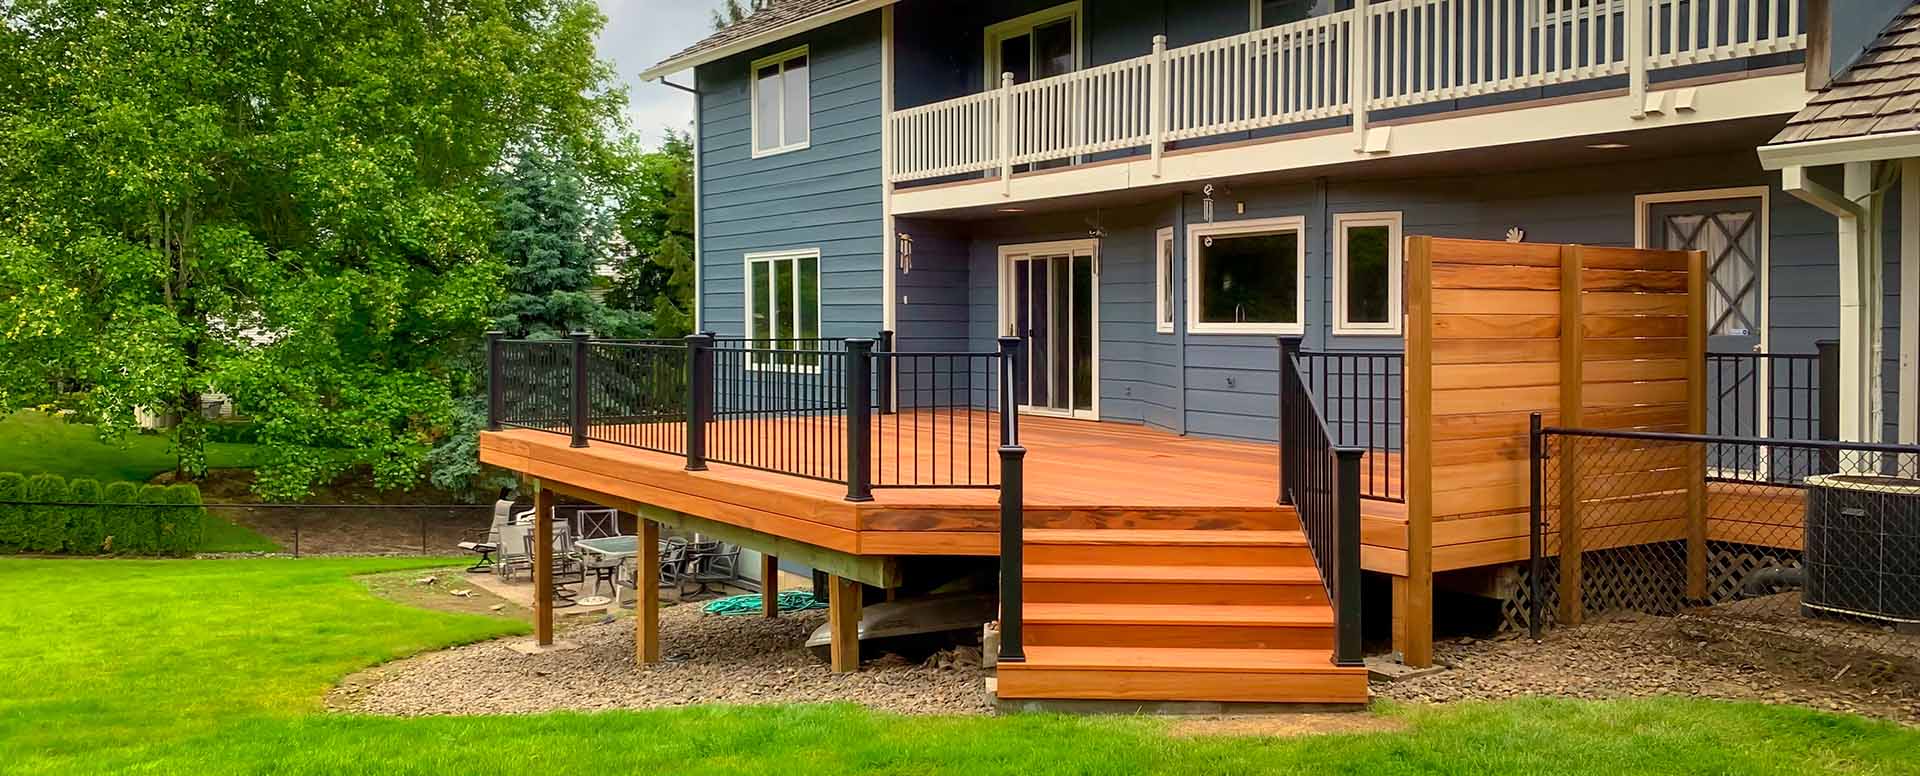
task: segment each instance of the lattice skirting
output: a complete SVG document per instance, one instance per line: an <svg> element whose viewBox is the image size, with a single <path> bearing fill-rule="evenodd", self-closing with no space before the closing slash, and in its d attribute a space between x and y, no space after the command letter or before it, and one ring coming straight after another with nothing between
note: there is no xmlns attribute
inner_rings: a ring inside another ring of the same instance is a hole
<svg viewBox="0 0 1920 776"><path fill-rule="evenodd" d="M1626 612L1671 616L1687 606L1720 605L1737 599L1750 576L1765 569L1800 567L1799 551L1721 542L1708 542L1708 598L1705 602L1686 599L1686 552L1684 542L1665 542L1582 553L1582 596L1588 618ZM1518 563L1519 582L1501 603L1501 632L1527 632L1532 592L1531 563ZM1544 561L1541 584L1544 627L1552 627L1558 605L1559 559L1549 558Z"/></svg>

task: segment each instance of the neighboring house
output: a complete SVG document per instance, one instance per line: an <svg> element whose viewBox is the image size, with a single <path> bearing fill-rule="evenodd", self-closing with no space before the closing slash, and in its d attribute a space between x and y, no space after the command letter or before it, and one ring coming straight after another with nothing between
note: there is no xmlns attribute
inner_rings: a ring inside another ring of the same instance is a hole
<svg viewBox="0 0 1920 776"><path fill-rule="evenodd" d="M1814 354L1817 340L1840 339L1842 439L1914 441L1920 338L1899 336L1920 326L1920 181L1904 25L1874 41L1907 6L1896 0L1438 0L1247 2L780 0L688 48L642 74L647 80L690 73L697 100L698 327L751 341L895 335L899 352L993 352L1000 337L1017 337L1027 356L1017 403L1055 443L1101 462L1073 473L1085 489L1121 494L1150 480L1198 509L1242 509L1222 471L1243 475L1204 438L1270 444L1280 437L1278 336L1300 336L1307 352L1400 354L1408 344L1409 236L1702 251L1707 348L1726 353ZM1431 497L1395 490L1409 508L1368 513L1366 568L1393 578L1396 648L1415 664L1427 661L1433 588L1485 589L1481 580L1436 573L1512 562L1512 541L1449 567L1406 525ZM1210 695L1112 680L1119 662L1160 660L1204 687L1212 676L1296 670L1206 656L1125 657L1067 650L1034 657L1016 677L1051 659L1072 669L1048 676L1057 697L1244 699L1225 686ZM1049 636L1126 623L1142 632L1197 623L1116 619L1110 610L1057 608L1129 579L1052 579ZM1811 435L1815 418L1755 401L1734 409L1708 403L1709 428L1735 435ZM1363 375L1389 386L1354 418L1381 460L1395 461L1401 442L1398 372ZM853 555L993 555L993 544L911 550L899 533L867 544L872 522L858 508L842 530ZM1075 434L1114 433L1116 424L1156 431L1129 456L1078 448ZM1206 519L1165 517L1059 518L1073 527L1196 528ZM1122 568L1061 550L1048 573ZM1473 299L1495 315L1478 326L1519 325L1498 291ZM1328 675L1324 700L1352 700L1351 674ZM710 516L797 538L770 516L726 518ZM518 453L505 464L539 477L538 455ZM899 365L900 392L918 385Z"/></svg>

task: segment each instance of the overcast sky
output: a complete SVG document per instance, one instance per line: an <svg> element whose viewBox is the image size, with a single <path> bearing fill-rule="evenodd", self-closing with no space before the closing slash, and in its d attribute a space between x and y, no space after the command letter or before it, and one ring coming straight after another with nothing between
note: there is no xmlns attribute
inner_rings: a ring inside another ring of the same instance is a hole
<svg viewBox="0 0 1920 776"><path fill-rule="evenodd" d="M596 0L608 20L598 45L600 57L612 62L620 79L628 86L630 123L650 145L659 141L665 128L690 129L693 112L692 95L655 83L638 81L638 73L711 32L710 12L719 5L718 0ZM683 73L673 79L680 84L691 85L690 75Z"/></svg>

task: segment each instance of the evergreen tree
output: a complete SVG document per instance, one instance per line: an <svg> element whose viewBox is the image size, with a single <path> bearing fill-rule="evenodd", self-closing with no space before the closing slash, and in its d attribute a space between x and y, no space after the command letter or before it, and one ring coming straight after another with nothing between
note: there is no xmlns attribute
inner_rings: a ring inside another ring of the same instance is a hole
<svg viewBox="0 0 1920 776"><path fill-rule="evenodd" d="M625 248L614 285L608 296L609 303L620 308L650 310L654 337L677 338L693 333L694 240L693 153L689 135L669 130L659 150L642 155L633 167L616 221Z"/></svg>
<svg viewBox="0 0 1920 776"><path fill-rule="evenodd" d="M507 296L495 310L494 327L514 337L552 338L565 336L569 331L586 330L602 336L633 337L644 335L648 318L644 313L613 310L592 295L596 267L608 258L608 229L590 214L587 180L581 169L564 157L534 147L523 152L501 182L502 195L497 210L499 229L493 241L494 254L508 262Z"/></svg>

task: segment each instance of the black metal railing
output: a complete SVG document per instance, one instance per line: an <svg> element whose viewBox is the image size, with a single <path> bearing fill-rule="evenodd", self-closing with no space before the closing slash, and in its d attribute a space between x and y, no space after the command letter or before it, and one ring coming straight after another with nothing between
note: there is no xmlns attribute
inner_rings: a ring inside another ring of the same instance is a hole
<svg viewBox="0 0 1920 776"><path fill-rule="evenodd" d="M1837 384L1838 360L1837 343L1821 342L1816 353L1711 352L1706 355L1706 435L1806 441L1834 439L1837 435ZM1710 446L1707 451L1708 472L1713 479L1790 482L1796 471L1804 471L1815 464L1816 454L1808 449L1790 446L1771 447L1732 444Z"/></svg>
<svg viewBox="0 0 1920 776"><path fill-rule="evenodd" d="M1361 461L1361 493L1366 498L1398 502L1404 501L1404 352L1380 350L1299 352L1303 378L1321 411L1337 445L1363 448L1366 452Z"/></svg>
<svg viewBox="0 0 1920 776"><path fill-rule="evenodd" d="M891 352L891 331L878 339L844 339L829 347L820 339L748 341L702 333L674 342L595 340L580 332L564 340L521 340L489 335L489 428L526 428L571 435L574 447L600 442L685 456L688 470L701 470L713 462L844 484L851 500L869 500L872 488L997 488L1001 475L995 417L1013 409L994 381L1010 359L1005 348L996 352Z"/></svg>
<svg viewBox="0 0 1920 776"><path fill-rule="evenodd" d="M1363 660L1361 637L1362 633L1360 543L1360 511L1363 447L1339 445L1308 385L1296 338L1281 338L1278 418L1280 422L1280 503L1294 506L1335 614L1335 664L1360 665Z"/></svg>
<svg viewBox="0 0 1920 776"><path fill-rule="evenodd" d="M1542 427L1535 414L1531 446L1530 557L1525 584L1527 627L1536 639L1551 627L1555 638L1592 642L1600 654L1646 653L1649 657L1724 660L1741 671L1806 673L1795 681L1843 683L1865 695L1877 692L1912 698L1920 684L1920 531L1912 517L1920 511L1920 446L1651 432ZM1748 448L1750 456L1773 461L1779 475L1767 481L1717 479L1708 466L1711 455L1730 448ZM1633 678L1595 673L1595 688ZM1896 693L1886 681L1908 680Z"/></svg>
<svg viewBox="0 0 1920 776"><path fill-rule="evenodd" d="M1000 359L994 385L1000 401L998 454L1001 464L1001 482L999 489L1000 568L999 573L1000 636L997 660L1004 663L1024 662L1023 625L1024 531L1024 458L1026 452L1020 441L1019 416L1015 410L1017 377L1021 372L1021 340L1016 337L1001 337L998 341Z"/></svg>

